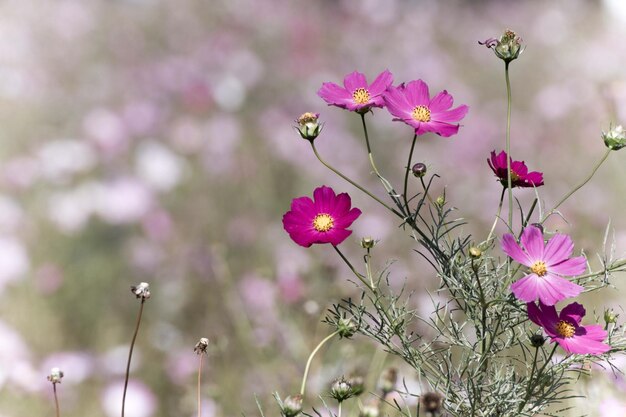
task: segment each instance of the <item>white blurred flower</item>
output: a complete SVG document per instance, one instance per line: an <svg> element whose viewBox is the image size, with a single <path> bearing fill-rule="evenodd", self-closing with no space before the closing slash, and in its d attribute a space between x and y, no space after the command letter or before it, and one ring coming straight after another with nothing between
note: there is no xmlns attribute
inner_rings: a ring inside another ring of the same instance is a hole
<svg viewBox="0 0 626 417"><path fill-rule="evenodd" d="M91 146L84 142L78 140L64 139L49 142L43 145L38 152L38 157L41 173L49 180L55 182L63 182L69 180L72 175L89 170L96 164L96 157Z"/></svg>
<svg viewBox="0 0 626 417"><path fill-rule="evenodd" d="M83 122L83 126L86 133L94 142L99 149L107 156L113 156L118 154L126 149L128 144L128 133L121 118L118 115L107 109L97 108L88 113Z"/></svg>
<svg viewBox="0 0 626 417"><path fill-rule="evenodd" d="M125 415L128 417L148 417L155 413L157 403L156 396L146 385L139 381L135 380L129 380L125 406ZM118 381L107 386L101 396L101 401L104 409L107 416L114 417L118 417L122 404L122 398L124 382Z"/></svg>
<svg viewBox="0 0 626 417"><path fill-rule="evenodd" d="M112 224L126 224L135 222L141 219L150 209L153 203L152 195L145 185L134 179L128 177L99 185L98 193L95 206L96 213L105 221Z"/></svg>
<svg viewBox="0 0 626 417"><path fill-rule="evenodd" d="M0 258L0 293L2 293L6 285L11 282L23 279L30 267L30 263L26 248L20 241L12 237L4 236L0 236L0 254L3 254Z"/></svg>
<svg viewBox="0 0 626 417"><path fill-rule="evenodd" d="M232 75L225 75L217 81L213 87L214 98L219 107L226 111L236 111L244 104L246 97L246 88L243 83L239 79Z"/></svg>
<svg viewBox="0 0 626 417"><path fill-rule="evenodd" d="M57 367L63 370L72 370L69 372L64 372L63 384L79 384L89 377L94 371L94 361L92 356L85 352L75 351L68 351L66 352L59 352L52 354L45 358L40 368L41 370L41 374L45 374L46 371L53 367Z"/></svg>
<svg viewBox="0 0 626 417"><path fill-rule="evenodd" d="M18 362L27 360L30 356L30 350L18 332L0 320L0 340L2 341L0 344L0 388L4 385L13 372L13 369Z"/></svg>
<svg viewBox="0 0 626 417"><path fill-rule="evenodd" d="M135 160L137 175L156 190L165 191L172 189L179 183L182 177L184 165L184 160L166 147L154 141L149 141L143 143L138 147Z"/></svg>
<svg viewBox="0 0 626 417"><path fill-rule="evenodd" d="M96 200L99 195L99 185L93 182L87 182L71 190L54 194L50 198L48 204L48 216L57 227L62 231L69 234L76 232L83 228L96 207Z"/></svg>
<svg viewBox="0 0 626 417"><path fill-rule="evenodd" d="M129 347L128 345L119 345L106 351L102 357L98 361L99 368L107 375L116 375L123 376L125 373ZM141 366L143 356L140 349L135 349L133 353L133 359L131 363L130 371L133 372Z"/></svg>
<svg viewBox="0 0 626 417"><path fill-rule="evenodd" d="M24 217L23 211L16 201L7 196L0 194L0 232L14 232L19 229Z"/></svg>

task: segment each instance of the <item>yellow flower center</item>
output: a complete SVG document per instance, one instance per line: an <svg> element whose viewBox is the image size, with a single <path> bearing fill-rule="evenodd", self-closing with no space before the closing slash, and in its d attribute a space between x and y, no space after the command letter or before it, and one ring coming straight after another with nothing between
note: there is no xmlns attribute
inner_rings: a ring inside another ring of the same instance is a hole
<svg viewBox="0 0 626 417"><path fill-rule="evenodd" d="M536 261L530 268L532 272L540 277L544 276L547 272L547 267L544 261Z"/></svg>
<svg viewBox="0 0 626 417"><path fill-rule="evenodd" d="M370 101L370 95L368 91L366 89L362 88L357 88L353 93L352 97L355 104L365 104Z"/></svg>
<svg viewBox="0 0 626 417"><path fill-rule="evenodd" d="M328 214L324 213L320 213L314 218L313 222L313 226L316 231L321 232L326 232L333 228L334 222L333 218Z"/></svg>
<svg viewBox="0 0 626 417"><path fill-rule="evenodd" d="M416 107L413 110L411 115L414 120L421 122L429 122L431 119L431 111L426 106L420 105Z"/></svg>
<svg viewBox="0 0 626 417"><path fill-rule="evenodd" d="M556 328L557 333L562 336L566 338L569 338L574 336L575 332L575 326L565 321L562 320L557 323Z"/></svg>

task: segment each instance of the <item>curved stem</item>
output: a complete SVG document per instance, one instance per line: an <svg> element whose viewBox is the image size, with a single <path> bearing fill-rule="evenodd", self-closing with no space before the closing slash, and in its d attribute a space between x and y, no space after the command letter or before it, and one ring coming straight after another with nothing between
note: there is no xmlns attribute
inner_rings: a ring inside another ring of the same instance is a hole
<svg viewBox="0 0 626 417"><path fill-rule="evenodd" d="M509 206L508 209L508 222L509 228L513 229L512 221L513 207L512 182L511 175L511 165L510 142L510 132L511 110L512 103L511 94L511 89L509 75L509 63L505 62L505 75L507 91L507 111L506 134L506 138L505 151L507 155L507 179L508 201Z"/></svg>
<svg viewBox="0 0 626 417"><path fill-rule="evenodd" d="M55 402L56 416L56 417L60 417L60 410L58 398L57 394L56 383L53 383L53 390Z"/></svg>
<svg viewBox="0 0 626 417"><path fill-rule="evenodd" d="M387 209L399 217L404 218L402 214L389 206L377 197L349 178L326 162L322 159L317 150L312 140L310 143L315 155L320 162L329 169L342 178L363 192L376 201L382 205Z"/></svg>
<svg viewBox="0 0 626 417"><path fill-rule="evenodd" d="M408 199L407 195L408 185L409 172L411 168L412 157L416 143L417 135L415 134L413 138L410 150L407 164L405 174L404 181L403 196L406 209L408 215L411 215L411 211L409 207Z"/></svg>
<svg viewBox="0 0 626 417"><path fill-rule="evenodd" d="M373 285L373 281L370 285L367 281L363 275L359 273L347 258L340 250L337 246L333 245L333 247L335 250L346 264L351 270L358 279L367 287L373 291L375 290L375 286Z"/></svg>
<svg viewBox="0 0 626 417"><path fill-rule="evenodd" d="M202 412L201 391L201 376L202 372L203 360L204 353L202 353L198 356L200 356L199 361L198 373L197 384L197 401L198 417L202 417Z"/></svg>
<svg viewBox="0 0 626 417"><path fill-rule="evenodd" d="M498 221L500 218L501 211L503 203L505 191L506 191L506 188L503 188L500 198L497 213L495 217L494 222L491 228L488 236L486 240L487 244L488 244L492 236Z"/></svg>
<svg viewBox="0 0 626 417"><path fill-rule="evenodd" d="M360 114L364 133L369 160L373 170L379 178L381 176L375 164L373 157L369 140L369 137L365 121L365 115L366 114L362 113Z"/></svg>
<svg viewBox="0 0 626 417"><path fill-rule="evenodd" d="M306 382L310 368L312 360L321 347L328 341L338 334L340 330L337 330L329 335L320 342L311 353L307 361L302 381L300 391L300 395L304 395L306 386Z"/></svg>
<svg viewBox="0 0 626 417"><path fill-rule="evenodd" d="M563 196L559 202L548 212L548 214L544 220L545 221L549 215L555 212L562 203L563 203L577 191L589 182L595 174L600 167L608 157L612 150L608 149L607 150L599 162L595 166L590 174L577 186L569 192Z"/></svg>
<svg viewBox="0 0 626 417"><path fill-rule="evenodd" d="M129 378L130 367L134 346L138 332L141 321L143 309L144 308L145 298L142 297L141 300L140 308L133 337L131 342L126 370L124 386L122 403L122 407L121 416L124 417L125 413L125 401L126 397Z"/></svg>

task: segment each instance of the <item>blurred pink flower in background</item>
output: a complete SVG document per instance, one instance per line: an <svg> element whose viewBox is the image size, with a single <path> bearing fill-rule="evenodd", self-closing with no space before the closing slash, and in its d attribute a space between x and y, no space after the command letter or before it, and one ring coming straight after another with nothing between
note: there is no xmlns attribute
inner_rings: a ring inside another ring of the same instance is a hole
<svg viewBox="0 0 626 417"><path fill-rule="evenodd" d="M24 279L26 274L30 269L30 260L25 245L20 241L13 237L0 235L0 252L2 255L0 258L0 294L2 294L8 284Z"/></svg>
<svg viewBox="0 0 626 417"><path fill-rule="evenodd" d="M129 417L149 417L153 415L156 410L157 404L157 399L153 392L142 382L135 379L129 379L125 408L125 414ZM101 404L107 416L112 417L118 417L122 406L122 397L124 382L123 380L119 380L108 385L103 391L101 395Z"/></svg>

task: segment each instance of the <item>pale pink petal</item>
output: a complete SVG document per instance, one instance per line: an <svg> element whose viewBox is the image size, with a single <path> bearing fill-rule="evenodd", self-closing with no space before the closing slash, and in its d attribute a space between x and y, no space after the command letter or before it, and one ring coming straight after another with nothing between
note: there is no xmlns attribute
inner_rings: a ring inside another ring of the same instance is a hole
<svg viewBox="0 0 626 417"><path fill-rule="evenodd" d="M539 228L532 226L527 226L522 233L520 241L527 253L529 258L533 263L536 261L542 261L543 259L544 243L542 233Z"/></svg>
<svg viewBox="0 0 626 417"><path fill-rule="evenodd" d="M407 84L404 90L408 101L412 107L420 105L428 106L430 102L429 91L427 84L421 80L412 81Z"/></svg>
<svg viewBox="0 0 626 417"><path fill-rule="evenodd" d="M448 110L453 104L453 98L445 89L432 98L430 102L428 108L434 113L443 112L441 111Z"/></svg>
<svg viewBox="0 0 626 417"><path fill-rule="evenodd" d="M572 255L574 244L572 240L568 235L560 234L556 234L550 239L546 245L544 253L544 260L548 265L552 265L558 263Z"/></svg>
<svg viewBox="0 0 626 417"><path fill-rule="evenodd" d="M352 94L345 89L341 87L334 83L326 82L322 86L317 93L319 97L320 97L330 105L336 105L342 107L344 107L350 104L353 104Z"/></svg>
<svg viewBox="0 0 626 417"><path fill-rule="evenodd" d="M387 110L394 116L398 117L402 120L407 119L411 119L412 108L408 102L404 93L400 89L396 88L389 88L383 97Z"/></svg>
<svg viewBox="0 0 626 417"><path fill-rule="evenodd" d="M368 89L368 87L365 75L357 71L355 71L345 76L344 81L344 86L351 95L356 89L361 88Z"/></svg>
<svg viewBox="0 0 626 417"><path fill-rule="evenodd" d="M585 337L594 340L602 342L606 339L607 335L607 331L603 329L602 325L591 325L583 326L585 333Z"/></svg>
<svg viewBox="0 0 626 417"><path fill-rule="evenodd" d="M520 248L512 234L507 234L503 236L501 244L502 250L510 257L517 262L529 267L533 264L532 263L527 254Z"/></svg>
<svg viewBox="0 0 626 417"><path fill-rule="evenodd" d="M549 272L565 276L576 276L581 274L585 272L586 268L586 259L583 255L578 257L571 258L554 265L547 264Z"/></svg>
<svg viewBox="0 0 626 417"><path fill-rule="evenodd" d="M459 121L464 118L468 111L470 107L463 105L449 111L437 112L433 112L432 116L433 120L450 123L454 123Z"/></svg>
<svg viewBox="0 0 626 417"><path fill-rule="evenodd" d="M542 279L542 284L540 288L540 300L547 305L553 305L562 300L578 296L584 289L584 288L578 285L558 276L547 274Z"/></svg>
<svg viewBox="0 0 626 417"><path fill-rule="evenodd" d="M372 83L369 87L369 93L374 96L382 94L386 89L392 85L393 81L393 76L391 72L386 70L379 74L378 76Z"/></svg>
<svg viewBox="0 0 626 417"><path fill-rule="evenodd" d="M539 297L539 293L538 286L541 279L537 275L533 274L529 274L513 283L510 288L514 295L520 300L528 303L533 302Z"/></svg>

